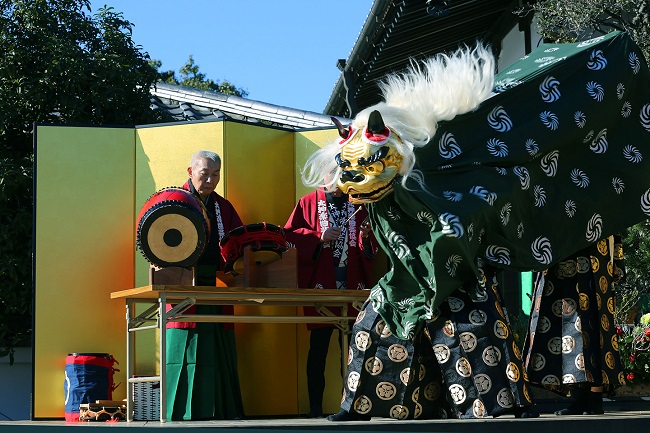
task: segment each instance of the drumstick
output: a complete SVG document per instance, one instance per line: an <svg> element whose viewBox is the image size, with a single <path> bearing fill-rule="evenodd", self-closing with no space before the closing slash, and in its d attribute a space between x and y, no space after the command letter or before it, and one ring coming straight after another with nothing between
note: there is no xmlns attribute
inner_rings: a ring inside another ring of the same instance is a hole
<svg viewBox="0 0 650 433"><path fill-rule="evenodd" d="M347 224L354 216L357 213L361 210L361 207L358 207L345 221L343 224L343 226L347 225Z"/></svg>

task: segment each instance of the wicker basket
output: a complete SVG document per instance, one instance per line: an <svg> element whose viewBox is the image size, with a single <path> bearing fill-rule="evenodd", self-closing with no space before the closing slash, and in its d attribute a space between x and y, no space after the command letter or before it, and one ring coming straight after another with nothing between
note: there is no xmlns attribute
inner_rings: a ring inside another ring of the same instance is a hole
<svg viewBox="0 0 650 433"><path fill-rule="evenodd" d="M156 381L157 382L139 382L133 383L133 420L160 420L160 382Z"/></svg>

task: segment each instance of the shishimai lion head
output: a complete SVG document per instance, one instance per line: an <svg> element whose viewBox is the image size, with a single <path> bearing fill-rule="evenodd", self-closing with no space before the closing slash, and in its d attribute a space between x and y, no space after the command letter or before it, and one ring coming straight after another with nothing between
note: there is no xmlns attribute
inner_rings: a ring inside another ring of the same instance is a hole
<svg viewBox="0 0 650 433"><path fill-rule="evenodd" d="M414 149L428 144L435 134L439 121L450 120L456 116L474 110L490 96L494 80L494 58L488 49L480 45L472 49L464 48L449 55L441 54L419 63L413 62L405 72L388 76L379 84L384 101L363 110L347 126L335 118L331 118L339 131L340 139L323 147L310 156L302 172L303 183L308 186L325 188L331 190L338 187L347 194L351 203L368 203L378 201L392 192L396 181L404 182L412 174L415 163Z"/></svg>
<svg viewBox="0 0 650 433"><path fill-rule="evenodd" d="M365 203L377 201L393 191L393 182L398 174L404 158L398 151L395 141L400 141L399 136L385 125L379 111L375 110L371 112L368 123L363 130L344 127L338 120L333 119L339 130L342 140L340 144L340 152L335 155L335 160L340 173L338 180L338 186L345 193L349 195L349 200L354 203Z"/></svg>

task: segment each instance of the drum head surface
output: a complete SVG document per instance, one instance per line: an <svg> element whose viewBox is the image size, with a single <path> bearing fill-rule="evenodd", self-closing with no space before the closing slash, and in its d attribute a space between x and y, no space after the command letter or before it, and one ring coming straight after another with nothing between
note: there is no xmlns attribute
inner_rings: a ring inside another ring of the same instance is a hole
<svg viewBox="0 0 650 433"><path fill-rule="evenodd" d="M283 228L265 222L261 222L238 227L232 230L225 236L221 239L220 243L222 256L225 264L224 268L224 272L228 273L233 272L237 274L242 274L244 267L244 251L246 247L250 247L253 258L253 262L257 265L263 265L271 263L281 259L281 254L287 250L285 236Z"/></svg>
<svg viewBox="0 0 650 433"><path fill-rule="evenodd" d="M252 254L254 263L258 265L264 265L272 263L281 259L281 253L276 251L261 250L259 251L252 251L251 254ZM238 274L243 274L244 268L244 258L240 257L232 266L232 270Z"/></svg>
<svg viewBox="0 0 650 433"><path fill-rule="evenodd" d="M194 265L202 254L207 242L208 228L204 216L189 204L182 202L170 202L166 201L153 206L142 218L137 232L138 236L138 244L142 253L149 262L159 267L177 266L186 267Z"/></svg>

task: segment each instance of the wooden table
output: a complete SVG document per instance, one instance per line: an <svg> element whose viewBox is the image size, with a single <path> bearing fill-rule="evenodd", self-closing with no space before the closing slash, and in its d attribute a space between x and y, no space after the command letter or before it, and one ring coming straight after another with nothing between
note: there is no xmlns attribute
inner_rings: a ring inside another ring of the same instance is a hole
<svg viewBox="0 0 650 433"><path fill-rule="evenodd" d="M358 309L367 298L369 291L351 290L244 287L223 287L164 285L150 285L111 293L111 299L122 299L126 300L127 342L126 376L127 380L127 421L133 421L133 395L132 384L140 382L160 382L160 422L166 422L166 323L171 322L261 323L320 323L333 324L342 329L343 336L342 365L346 365L348 350L347 333L350 329L350 321L356 318L348 315L348 304L351 303ZM186 310L193 305L245 305L268 306L311 306L316 308L323 316L233 315L215 315L185 314ZM149 329L160 330L158 349L158 376L133 377L135 360L135 332ZM148 309L137 315L135 304L150 304ZM166 304L176 304L172 310L166 312ZM340 308L340 314L328 308L335 307Z"/></svg>

